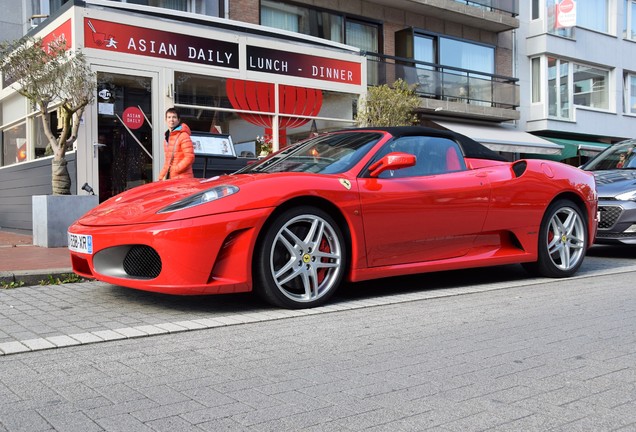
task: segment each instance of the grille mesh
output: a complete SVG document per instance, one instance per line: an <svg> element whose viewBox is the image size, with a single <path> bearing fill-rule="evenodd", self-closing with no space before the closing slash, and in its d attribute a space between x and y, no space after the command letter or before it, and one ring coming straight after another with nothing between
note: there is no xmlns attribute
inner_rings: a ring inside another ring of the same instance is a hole
<svg viewBox="0 0 636 432"><path fill-rule="evenodd" d="M138 245L131 248L124 259L123 266L126 273L130 276L144 278L155 278L160 274L162 267L161 259L156 251L151 247L143 245Z"/></svg>
<svg viewBox="0 0 636 432"><path fill-rule="evenodd" d="M620 216L622 212L621 207L617 206L599 206L600 220L598 226L599 229L607 229L612 227L616 222Z"/></svg>

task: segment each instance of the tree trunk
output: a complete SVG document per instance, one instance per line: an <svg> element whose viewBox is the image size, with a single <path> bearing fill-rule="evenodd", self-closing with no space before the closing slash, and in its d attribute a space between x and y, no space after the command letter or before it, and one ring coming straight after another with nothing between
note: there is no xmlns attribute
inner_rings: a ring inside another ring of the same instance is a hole
<svg viewBox="0 0 636 432"><path fill-rule="evenodd" d="M62 158L58 160L53 159L52 164L52 189L53 195L70 195L71 181L70 176L68 170L66 158Z"/></svg>

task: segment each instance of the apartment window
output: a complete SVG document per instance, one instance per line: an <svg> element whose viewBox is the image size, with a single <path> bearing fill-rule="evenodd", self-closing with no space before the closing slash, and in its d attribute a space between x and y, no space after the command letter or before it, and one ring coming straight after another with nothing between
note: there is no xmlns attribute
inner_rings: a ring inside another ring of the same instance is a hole
<svg viewBox="0 0 636 432"><path fill-rule="evenodd" d="M222 17L224 0L109 0L116 2L156 7L180 11L200 14L209 16ZM70 0L48 0L49 7L50 13L53 13ZM32 0L37 3L46 2L47 0Z"/></svg>
<svg viewBox="0 0 636 432"><path fill-rule="evenodd" d="M531 60L531 66L532 88L532 102L534 103L541 102L542 98L541 97L541 81L540 58L536 57Z"/></svg>
<svg viewBox="0 0 636 432"><path fill-rule="evenodd" d="M531 19L535 20L540 18L540 6L541 0L531 0Z"/></svg>
<svg viewBox="0 0 636 432"><path fill-rule="evenodd" d="M568 76L569 62L554 58L548 57L548 110L549 116L569 119L570 115L569 80Z"/></svg>
<svg viewBox="0 0 636 432"><path fill-rule="evenodd" d="M609 71L581 64L573 63L556 58L548 57L548 90L549 116L561 118L570 118L571 114L570 100L573 105L578 106L599 109L609 109Z"/></svg>
<svg viewBox="0 0 636 432"><path fill-rule="evenodd" d="M626 100L625 113L636 114L636 74L627 74L625 81L626 94L625 96Z"/></svg>
<svg viewBox="0 0 636 432"><path fill-rule="evenodd" d="M610 0L576 0L577 19L577 26L601 32L607 33L609 30L609 6Z"/></svg>
<svg viewBox="0 0 636 432"><path fill-rule="evenodd" d="M636 0L624 0L624 9L623 36L628 39L636 40Z"/></svg>
<svg viewBox="0 0 636 432"><path fill-rule="evenodd" d="M261 24L267 26L309 35L353 46L365 51L378 53L380 46L380 25L350 17L344 14L272 0L261 0Z"/></svg>
<svg viewBox="0 0 636 432"><path fill-rule="evenodd" d="M453 67L492 74L494 73L494 61L495 51L494 47L483 45L461 40L439 37L439 63L445 66Z"/></svg>
<svg viewBox="0 0 636 432"><path fill-rule="evenodd" d="M590 108L609 109L609 97L607 88L609 80L609 71L578 64L573 64L573 76L572 80L573 84L573 101L574 105L590 107Z"/></svg>

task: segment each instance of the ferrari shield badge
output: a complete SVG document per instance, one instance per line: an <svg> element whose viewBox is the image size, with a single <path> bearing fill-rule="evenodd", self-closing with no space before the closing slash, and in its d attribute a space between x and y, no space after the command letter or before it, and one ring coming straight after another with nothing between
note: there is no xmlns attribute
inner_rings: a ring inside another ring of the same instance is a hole
<svg viewBox="0 0 636 432"><path fill-rule="evenodd" d="M348 190L352 189L351 188L351 182L349 180L345 179L339 179L340 183Z"/></svg>

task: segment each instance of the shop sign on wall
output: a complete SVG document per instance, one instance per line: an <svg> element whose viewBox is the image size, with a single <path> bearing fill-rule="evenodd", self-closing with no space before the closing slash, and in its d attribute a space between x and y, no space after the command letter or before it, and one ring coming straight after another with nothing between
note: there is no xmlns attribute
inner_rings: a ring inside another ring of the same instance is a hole
<svg viewBox="0 0 636 432"><path fill-rule="evenodd" d="M239 62L238 55L238 44L234 43L139 27L99 20L92 18L84 18L84 41L85 47L116 52L147 56L238 69Z"/></svg>
<svg viewBox="0 0 636 432"><path fill-rule="evenodd" d="M247 70L263 72L329 81L357 85L361 84L361 63L315 56L254 46L247 46Z"/></svg>
<svg viewBox="0 0 636 432"><path fill-rule="evenodd" d="M56 40L61 40L66 42L66 50L70 49L72 45L72 31L71 20L69 19L54 30L46 35L42 37L42 46L46 49L50 43Z"/></svg>

